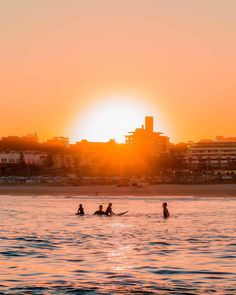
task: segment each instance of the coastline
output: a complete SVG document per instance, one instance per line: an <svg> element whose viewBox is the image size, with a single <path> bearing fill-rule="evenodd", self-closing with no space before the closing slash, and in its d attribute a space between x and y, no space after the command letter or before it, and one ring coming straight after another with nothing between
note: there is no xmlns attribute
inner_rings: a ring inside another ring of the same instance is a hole
<svg viewBox="0 0 236 295"><path fill-rule="evenodd" d="M0 195L50 195L83 196L185 196L208 197L236 197L236 184L212 184L194 185L166 184L152 185L144 184L143 188L127 187L118 187L114 185L101 185L79 186L57 186L35 185L0 185Z"/></svg>

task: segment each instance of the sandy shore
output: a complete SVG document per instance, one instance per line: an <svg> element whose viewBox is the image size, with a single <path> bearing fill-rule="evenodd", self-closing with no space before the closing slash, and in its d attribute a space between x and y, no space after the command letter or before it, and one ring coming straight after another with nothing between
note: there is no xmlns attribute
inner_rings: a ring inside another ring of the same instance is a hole
<svg viewBox="0 0 236 295"><path fill-rule="evenodd" d="M215 184L203 185L176 185L174 184L168 185L144 185L143 188L123 187L118 187L113 185L95 186L58 186L24 185L0 186L0 195L12 194L17 195L57 195L80 196L84 195L95 196L126 196L130 195L139 196L201 196L227 196L236 197L236 184L221 184L213 185Z"/></svg>

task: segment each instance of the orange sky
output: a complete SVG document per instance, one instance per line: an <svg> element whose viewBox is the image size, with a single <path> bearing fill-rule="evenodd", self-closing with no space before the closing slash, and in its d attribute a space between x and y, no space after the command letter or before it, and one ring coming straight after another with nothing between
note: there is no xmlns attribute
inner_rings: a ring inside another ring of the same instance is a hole
<svg viewBox="0 0 236 295"><path fill-rule="evenodd" d="M91 133L87 134L83 124L83 118L90 114L89 109L102 103L104 98L126 96L143 102L159 120L158 130L162 130L174 141L197 140L201 138L211 138L217 135L236 136L236 122L235 118L236 102L236 38L236 1L232 0L174 0L170 1L162 0L47 0L2 0L0 4L0 114L1 118L0 136L11 135L20 135L36 131L41 139L62 135L70 135L70 129L76 129L71 124L78 124L78 140L87 135L88 139L93 139ZM94 140L106 138L97 130ZM127 121L127 128L124 133L133 128L133 123ZM96 126L95 117L91 121L92 126Z"/></svg>

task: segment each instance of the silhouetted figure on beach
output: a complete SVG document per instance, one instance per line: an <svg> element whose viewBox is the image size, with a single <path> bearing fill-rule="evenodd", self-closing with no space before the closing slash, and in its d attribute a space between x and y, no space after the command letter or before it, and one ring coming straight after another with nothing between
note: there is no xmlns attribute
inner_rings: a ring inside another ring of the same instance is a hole
<svg viewBox="0 0 236 295"><path fill-rule="evenodd" d="M99 211L98 209L94 214L95 215L103 215L107 214L103 211L103 207L101 204L99 207Z"/></svg>
<svg viewBox="0 0 236 295"><path fill-rule="evenodd" d="M167 207L167 203L165 203L167 202L163 203L162 207L163 205L163 215L164 219L170 218L169 217L170 215Z"/></svg>
<svg viewBox="0 0 236 295"><path fill-rule="evenodd" d="M114 215L114 212L112 210L112 203L109 203L109 204L105 212L105 214L110 216Z"/></svg>
<svg viewBox="0 0 236 295"><path fill-rule="evenodd" d="M85 214L84 211L82 204L80 204L77 212L76 215L81 215L81 216Z"/></svg>

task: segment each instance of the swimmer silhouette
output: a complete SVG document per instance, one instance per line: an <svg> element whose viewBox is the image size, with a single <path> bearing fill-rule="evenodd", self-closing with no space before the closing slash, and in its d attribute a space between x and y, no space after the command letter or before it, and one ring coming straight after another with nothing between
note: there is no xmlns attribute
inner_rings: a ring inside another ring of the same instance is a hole
<svg viewBox="0 0 236 295"><path fill-rule="evenodd" d="M76 215L81 215L81 216L85 214L84 211L82 204L80 204L77 212Z"/></svg>
<svg viewBox="0 0 236 295"><path fill-rule="evenodd" d="M164 219L170 218L169 217L170 215L167 207L167 203L165 201L162 205L163 209L163 215Z"/></svg>
<svg viewBox="0 0 236 295"><path fill-rule="evenodd" d="M103 206L101 205L99 205L99 210L98 210L93 214L96 215L106 215L106 214L103 210Z"/></svg>
<svg viewBox="0 0 236 295"><path fill-rule="evenodd" d="M114 212L112 210L112 203L109 203L109 204L105 212L106 215L110 215L110 216L114 215Z"/></svg>

